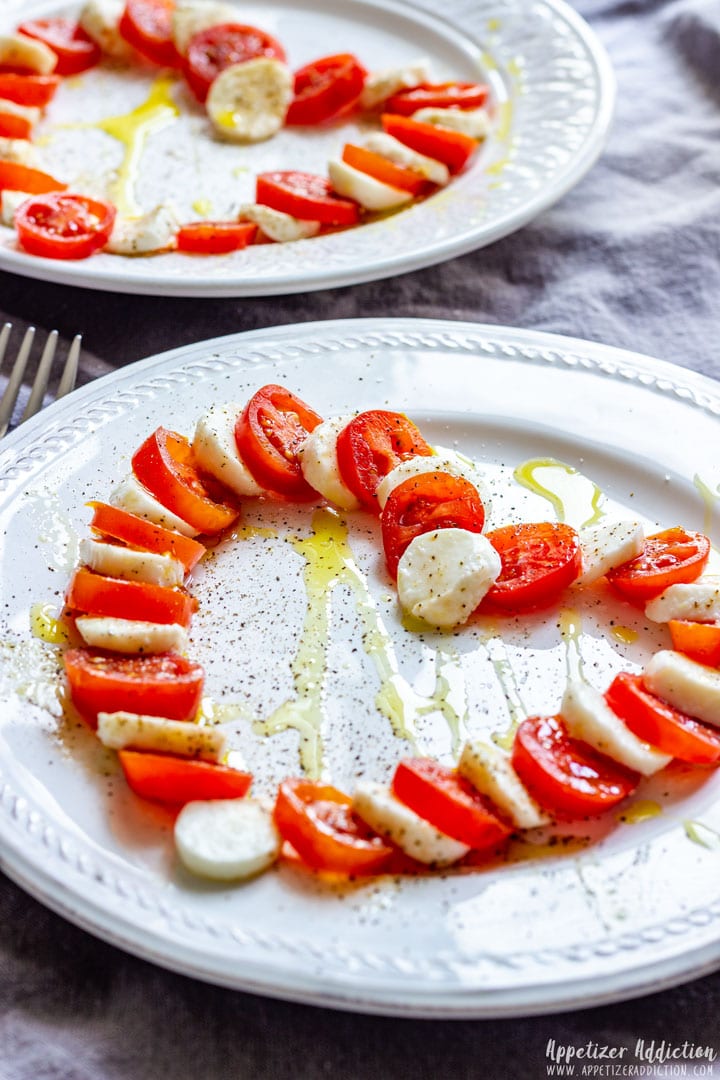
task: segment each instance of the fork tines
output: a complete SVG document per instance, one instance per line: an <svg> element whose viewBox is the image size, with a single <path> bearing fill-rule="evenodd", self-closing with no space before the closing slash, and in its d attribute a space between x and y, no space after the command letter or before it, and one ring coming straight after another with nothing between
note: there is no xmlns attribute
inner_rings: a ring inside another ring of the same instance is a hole
<svg viewBox="0 0 720 1080"><path fill-rule="evenodd" d="M6 384L0 402L0 439L6 434L12 418L31 355L36 331L34 327L28 327L6 380ZM58 341L58 331L52 330L48 336L32 378L30 393L18 423L21 423L37 413L43 406L50 382ZM58 384L51 393L56 400L73 390L76 380L82 335L76 335L67 353ZM11 323L5 323L0 332L0 366L6 354L12 328Z"/></svg>

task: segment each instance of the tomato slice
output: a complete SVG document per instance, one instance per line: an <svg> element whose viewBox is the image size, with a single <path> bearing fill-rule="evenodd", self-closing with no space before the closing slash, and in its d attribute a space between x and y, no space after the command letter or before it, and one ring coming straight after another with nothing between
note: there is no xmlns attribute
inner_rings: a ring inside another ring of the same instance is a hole
<svg viewBox="0 0 720 1080"><path fill-rule="evenodd" d="M184 721L193 719L199 709L204 683L204 672L202 666L178 654L171 653L152 656L111 656L99 650L71 649L65 653L63 659L72 701L78 711L94 728L97 724L97 714L102 711L123 711Z"/></svg>
<svg viewBox="0 0 720 1080"><path fill-rule="evenodd" d="M174 45L173 32L173 13L175 9L175 0L127 0L118 28L121 35L129 43L144 57L157 64L168 67L179 67L181 59Z"/></svg>
<svg viewBox="0 0 720 1080"><path fill-rule="evenodd" d="M387 866L393 855L393 849L386 844L353 814L351 798L334 787L322 783L290 778L280 784L274 811L275 823L283 839L290 843L307 865L315 869L351 875L380 873Z"/></svg>
<svg viewBox="0 0 720 1080"><path fill-rule="evenodd" d="M352 167L382 182L417 195L427 190L431 186L425 178L418 173L394 164L382 155L352 144L345 144L342 155L342 160Z"/></svg>
<svg viewBox="0 0 720 1080"><path fill-rule="evenodd" d="M252 223L222 222L203 222L191 223L182 227L177 234L177 246L180 251L197 254L224 254L243 249L255 240L258 226Z"/></svg>
<svg viewBox="0 0 720 1080"><path fill-rule="evenodd" d="M415 151L445 163L452 174L459 172L475 152L479 144L476 140L463 133L437 127L431 124L416 121L408 117L386 113L381 116L382 126L387 133Z"/></svg>
<svg viewBox="0 0 720 1080"><path fill-rule="evenodd" d="M114 223L116 211L112 205L82 196L63 192L52 192L34 196L19 207L15 215L15 224L21 246L31 254L46 258L78 260L88 257L103 247L109 238Z"/></svg>
<svg viewBox="0 0 720 1080"><path fill-rule="evenodd" d="M187 439L178 433L159 427L138 449L132 459L132 468L136 477L164 506L194 528L205 534L215 534L230 526L240 514L233 506L213 500L194 465L192 449Z"/></svg>
<svg viewBox="0 0 720 1080"><path fill-rule="evenodd" d="M666 753L683 761L698 764L710 764L720 760L720 734L661 700L647 690L640 675L621 673L615 677L605 695L607 703L637 737Z"/></svg>
<svg viewBox="0 0 720 1080"><path fill-rule="evenodd" d="M359 98L368 73L352 54L339 54L322 58L306 65L296 72L294 83L294 98L289 107L285 122L290 125L314 125L334 119L351 108Z"/></svg>
<svg viewBox="0 0 720 1080"><path fill-rule="evenodd" d="M5 112L0 112L0 137L12 139L28 140L31 138L33 125L26 117L17 116L13 114Z"/></svg>
<svg viewBox="0 0 720 1080"><path fill-rule="evenodd" d="M555 602L563 590L577 578L581 569L581 553L578 536L575 530L566 524L545 522L508 525L487 533L487 537L500 555L502 566L501 574L482 602L480 610L522 611L547 606Z"/></svg>
<svg viewBox="0 0 720 1080"><path fill-rule="evenodd" d="M39 170L17 163L5 161L0 161L0 191L7 190L26 192L30 194L45 194L51 192L61 192L66 190L66 185L59 182L54 177Z"/></svg>
<svg viewBox="0 0 720 1080"><path fill-rule="evenodd" d="M338 467L343 481L365 508L377 513L378 509L375 493L382 478L401 462L415 456L432 456L432 449L425 441L415 424L403 414L380 410L372 410L360 414L352 419L340 432L337 442Z"/></svg>
<svg viewBox="0 0 720 1080"><path fill-rule="evenodd" d="M392 782L392 791L398 799L440 831L478 851L497 847L510 835L511 829L493 813L484 799L467 780L458 775L457 771L428 758L403 759L397 766Z"/></svg>
<svg viewBox="0 0 720 1080"><path fill-rule="evenodd" d="M130 581L101 575L82 567L76 570L71 580L66 598L67 609L72 613L140 620L165 624L176 623L188 628L197 605L193 598L185 591L138 581Z"/></svg>
<svg viewBox="0 0 720 1080"><path fill-rule="evenodd" d="M708 623L692 622L688 620L670 620L668 624L674 650L683 653L690 658L711 667L720 667L720 622Z"/></svg>
<svg viewBox="0 0 720 1080"><path fill-rule="evenodd" d="M356 224L359 218L359 208L355 202L335 195L328 180L317 175L295 171L276 171L258 174L256 181L256 202L292 215L300 219L318 221L326 225L348 226Z"/></svg>
<svg viewBox="0 0 720 1080"><path fill-rule="evenodd" d="M305 480L301 471L299 453L307 436L323 419L305 403L283 386L270 384L263 387L253 395L236 421L235 437L239 454L257 482L270 491L281 496L303 500L317 499L317 493Z"/></svg>
<svg viewBox="0 0 720 1080"><path fill-rule="evenodd" d="M192 37L182 64L184 75L197 100L205 103L211 84L220 73L229 66L263 56L285 62L286 55L282 45L275 38L258 28L237 23L225 23L202 30Z"/></svg>
<svg viewBox="0 0 720 1080"><path fill-rule="evenodd" d="M633 603L644 604L659 595L672 584L691 583L699 577L707 563L710 551L710 541L704 534L687 531L680 526L646 537L642 554L608 572L607 579L614 589Z"/></svg>
<svg viewBox="0 0 720 1080"><path fill-rule="evenodd" d="M401 91L391 97L386 103L387 113L404 116L411 116L416 110L427 107L440 108L455 108L463 110L481 108L487 101L489 94L489 87L484 84L468 82L447 82L436 84L425 83L413 88Z"/></svg>
<svg viewBox="0 0 720 1080"><path fill-rule="evenodd" d="M128 784L137 795L146 799L178 805L182 805L190 801L239 798L246 794L252 782L252 775L227 766L198 759L181 758L166 754L128 750L120 750L118 756Z"/></svg>
<svg viewBox="0 0 720 1080"><path fill-rule="evenodd" d="M482 532L485 516L484 506L476 488L466 479L438 471L410 477L396 487L389 496L381 516L383 545L389 574L395 579L400 558L415 537L435 529L450 528L461 528L478 533Z"/></svg>
<svg viewBox="0 0 720 1080"><path fill-rule="evenodd" d="M184 566L186 573L190 573L206 552L206 548L196 540L162 527L118 507L98 502L89 502L94 512L90 525L91 529L101 534L123 542L132 547L162 554L169 554L178 559Z"/></svg>
<svg viewBox="0 0 720 1080"><path fill-rule="evenodd" d="M53 75L45 76L7 72L0 72L0 99L8 100L20 105L44 108L53 98L60 83L60 77Z"/></svg>
<svg viewBox="0 0 720 1080"><path fill-rule="evenodd" d="M531 717L522 722L515 736L511 758L512 764L521 779L542 807L556 815L569 818L599 814L617 805L637 787L640 776L597 752L586 744L571 738L567 733L560 716Z"/></svg>
<svg viewBox="0 0 720 1080"><path fill-rule="evenodd" d="M101 49L87 34L77 22L67 18L58 17L52 18L28 20L19 26L18 31L47 45L57 55L56 75L67 76L78 74L98 64L102 56Z"/></svg>

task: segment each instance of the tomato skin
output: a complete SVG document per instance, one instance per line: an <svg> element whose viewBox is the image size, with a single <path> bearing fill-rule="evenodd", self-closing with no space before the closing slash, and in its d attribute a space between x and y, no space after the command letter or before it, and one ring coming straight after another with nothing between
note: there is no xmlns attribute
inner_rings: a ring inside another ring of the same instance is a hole
<svg viewBox="0 0 720 1080"><path fill-rule="evenodd" d="M442 162L446 164L451 173L457 173L463 168L478 147L478 141L460 132L443 129L427 123L416 121L408 117L385 113L381 117L382 129L412 149Z"/></svg>
<svg viewBox="0 0 720 1080"><path fill-rule="evenodd" d="M183 72L190 87L199 102L205 103L212 82L228 66L262 56L285 62L286 55L281 43L264 31L255 27L237 23L227 23L210 27L199 32L189 42L186 54L182 59Z"/></svg>
<svg viewBox="0 0 720 1080"><path fill-rule="evenodd" d="M30 140L32 133L32 123L26 118L7 113L0 112L0 137L13 139Z"/></svg>
<svg viewBox="0 0 720 1080"><path fill-rule="evenodd" d="M332 120L345 113L356 103L362 92L367 75L366 71L353 54L340 54L321 58L303 67L295 73L294 98L289 107L286 118L286 125L314 125Z"/></svg>
<svg viewBox="0 0 720 1080"><path fill-rule="evenodd" d="M103 247L110 236L116 215L115 208L109 204L66 192L50 192L31 197L19 207L15 215L15 224L21 246L29 253L40 257L77 260L87 258Z"/></svg>
<svg viewBox="0 0 720 1080"><path fill-rule="evenodd" d="M646 537L642 554L608 572L607 579L612 587L626 599L634 603L643 605L658 596L671 585L681 583L691 583L699 577L707 563L710 551L710 541L704 534L687 531L680 526Z"/></svg>
<svg viewBox="0 0 720 1080"><path fill-rule="evenodd" d="M40 41L51 49L57 56L56 74L62 76L76 75L98 64L102 57L101 49L86 33L78 23L71 19L59 18L38 19L25 22L18 27L18 32Z"/></svg>
<svg viewBox="0 0 720 1080"><path fill-rule="evenodd" d="M543 808L560 817L571 818L597 815L617 805L636 789L640 776L567 735L561 716L540 717L536 716L523 721L516 732L511 757L512 764L520 778Z"/></svg>
<svg viewBox="0 0 720 1080"><path fill-rule="evenodd" d="M581 552L577 532L567 524L544 522L505 526L487 533L487 537L500 555L502 566L501 574L480 605L480 611L523 611L545 607L555 602L563 590L577 578L581 570Z"/></svg>
<svg viewBox="0 0 720 1080"><path fill-rule="evenodd" d="M48 174L36 169L17 163L0 161L0 191L7 190L21 191L30 194L44 194L52 192L62 192L66 190L66 185L61 183Z"/></svg>
<svg viewBox="0 0 720 1080"><path fill-rule="evenodd" d="M227 766L198 759L181 758L166 754L128 750L120 750L118 755L127 783L134 792L142 798L180 806L190 801L239 798L246 794L252 782L252 775Z"/></svg>
<svg viewBox="0 0 720 1080"><path fill-rule="evenodd" d="M382 478L401 462L415 456L431 456L432 451L413 422L403 414L382 410L372 410L361 413L350 421L341 431L337 440L338 464L342 479L365 509L378 513L378 507L375 493Z"/></svg>
<svg viewBox="0 0 720 1080"><path fill-rule="evenodd" d="M429 758L403 759L396 768L391 785L393 793L398 799L440 831L476 850L495 848L504 842L512 830L489 809L488 805L470 783L453 770Z"/></svg>
<svg viewBox="0 0 720 1080"><path fill-rule="evenodd" d="M190 573L206 552L205 546L193 539L160 526L120 508L99 502L89 502L94 512L89 527L94 531L111 538L122 541L129 546L161 554L168 554L179 560L184 566L186 573Z"/></svg>
<svg viewBox="0 0 720 1080"><path fill-rule="evenodd" d="M414 538L424 533L441 528L461 528L478 533L482 532L485 516L483 503L475 487L465 479L438 471L408 478L396 487L389 496L381 516L382 535L387 567L392 578L396 579L399 560Z"/></svg>
<svg viewBox="0 0 720 1080"><path fill-rule="evenodd" d="M422 84L416 87L399 92L391 97L385 104L386 111L391 114L409 117L417 110L425 107L442 108L458 108L463 110L480 108L485 105L489 95L489 87L483 84L464 82L448 82L437 84Z"/></svg>
<svg viewBox="0 0 720 1080"><path fill-rule="evenodd" d="M186 438L160 426L153 434L149 436L132 457L132 468L136 477L164 506L193 527L208 535L217 533L230 526L238 518L238 511L232 506L218 502L211 498L194 465L191 446Z"/></svg>
<svg viewBox="0 0 720 1080"><path fill-rule="evenodd" d="M670 620L668 626L671 636L673 647L676 651L683 653L691 659L711 667L720 667L720 622L702 623L685 620Z"/></svg>
<svg viewBox="0 0 720 1080"><path fill-rule="evenodd" d="M60 83L60 77L53 75L45 76L7 72L0 72L0 99L8 100L20 105L43 108L52 100Z"/></svg>
<svg viewBox="0 0 720 1080"><path fill-rule="evenodd" d="M181 59L175 47L173 37L173 14L175 7L175 0L127 0L118 28L121 36L145 58L161 66L176 68L180 66Z"/></svg>
<svg viewBox="0 0 720 1080"><path fill-rule="evenodd" d="M698 764L711 764L720 761L720 733L676 709L647 690L641 676L622 672L615 677L605 695L606 703L636 736L661 751L682 761Z"/></svg>
<svg viewBox="0 0 720 1080"><path fill-rule="evenodd" d="M79 648L66 651L63 658L72 701L76 709L92 727L97 727L97 714L102 711L123 711L184 721L191 721L199 709L204 683L204 671L200 665L177 654L162 654L155 656L112 656L100 650Z"/></svg>
<svg viewBox="0 0 720 1080"><path fill-rule="evenodd" d="M185 225L179 230L177 236L177 247L179 251L195 254L224 254L243 249L254 241L258 231L257 225L250 223L226 222L212 222L204 221Z"/></svg>
<svg viewBox="0 0 720 1080"><path fill-rule="evenodd" d="M138 581L129 581L97 574L81 566L75 571L70 583L66 597L66 607L72 613L140 620L164 624L176 623L188 628L197 604L185 591Z"/></svg>
<svg viewBox="0 0 720 1080"><path fill-rule="evenodd" d="M235 423L235 438L239 454L258 484L280 496L307 501L318 498L317 492L305 481L301 470L299 452L308 434L322 422L322 418L303 401L284 387L269 383L256 392L250 399Z"/></svg>
<svg viewBox="0 0 720 1080"><path fill-rule="evenodd" d="M275 171L259 174L256 179L256 202L286 213L303 220L318 221L325 225L348 226L356 224L359 219L359 207L355 202L335 195L328 180L317 175L296 171Z"/></svg>
<svg viewBox="0 0 720 1080"><path fill-rule="evenodd" d="M352 167L386 184L409 192L414 195L418 195L432 187L423 176L409 169L396 165L381 155L352 144L345 144L342 155L342 160Z"/></svg>
<svg viewBox="0 0 720 1080"><path fill-rule="evenodd" d="M352 814L352 800L334 787L300 778L291 778L282 782L279 786L274 812L275 823L283 839L290 843L306 864L314 869L352 875L381 873L393 858L393 850Z"/></svg>

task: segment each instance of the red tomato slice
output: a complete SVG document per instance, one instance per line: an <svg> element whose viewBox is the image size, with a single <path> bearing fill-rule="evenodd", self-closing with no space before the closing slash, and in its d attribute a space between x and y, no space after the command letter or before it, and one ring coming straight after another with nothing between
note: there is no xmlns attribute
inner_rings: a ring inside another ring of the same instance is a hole
<svg viewBox="0 0 720 1080"><path fill-rule="evenodd" d="M304 479L300 465L299 452L307 436L323 419L306 404L283 386L269 384L255 393L236 421L235 437L239 454L257 482L270 491L285 497L303 500L317 499L317 494Z"/></svg>
<svg viewBox="0 0 720 1080"><path fill-rule="evenodd" d="M581 554L577 532L565 523L540 523L508 525L487 533L487 538L499 553L502 564L501 574L482 602L480 610L522 611L547 606L555 602L563 590L577 578L581 569Z"/></svg>
<svg viewBox="0 0 720 1080"><path fill-rule="evenodd" d="M105 245L111 233L116 213L114 206L82 196L58 191L35 196L22 204L15 213L15 224L21 246L31 254L42 257L74 260L87 258Z"/></svg>
<svg viewBox="0 0 720 1080"><path fill-rule="evenodd" d="M238 510L231 506L212 499L193 462L192 449L187 439L179 434L160 427L141 446L132 457L132 468L137 479L168 509L194 528L205 534L215 534L230 526L239 516Z"/></svg>
<svg viewBox="0 0 720 1080"><path fill-rule="evenodd" d="M531 717L521 723L515 737L511 758L513 767L529 790L543 808L559 816L570 818L599 814L617 805L637 787L639 776L597 752L586 744L572 738L567 734L560 716Z"/></svg>
<svg viewBox="0 0 720 1080"><path fill-rule="evenodd" d="M382 478L401 462L415 456L431 456L432 448L426 443L416 425L403 414L380 410L363 412L351 420L339 434L337 442L338 467L343 481L365 508L377 513L378 509L375 493Z"/></svg>
<svg viewBox="0 0 720 1080"><path fill-rule="evenodd" d="M295 75L294 88L294 98L289 107L285 122L290 125L313 125L334 119L351 108L359 98L368 73L352 54L339 54L318 59L298 70Z"/></svg>
<svg viewBox="0 0 720 1080"><path fill-rule="evenodd" d="M16 163L4 161L0 161L0 191L11 190L26 192L30 194L45 194L51 192L61 192L66 190L66 185L61 183L51 176L39 170Z"/></svg>
<svg viewBox="0 0 720 1080"><path fill-rule="evenodd" d="M605 695L607 703L637 737L666 753L683 761L698 764L709 764L720 761L720 734L661 700L646 689L641 676L622 672L615 677Z"/></svg>
<svg viewBox="0 0 720 1080"><path fill-rule="evenodd" d="M56 75L68 76L80 73L98 64L102 56L101 49L86 33L78 23L70 19L58 17L53 18L29 20L18 27L18 31L47 45L57 55Z"/></svg>
<svg viewBox="0 0 720 1080"><path fill-rule="evenodd" d="M383 545L389 574L395 579L400 558L413 539L423 533L442 528L461 528L478 533L482 532L485 515L484 506L476 488L467 480L440 471L411 477L400 484L390 493L381 516Z"/></svg>
<svg viewBox="0 0 720 1080"><path fill-rule="evenodd" d="M356 224L359 218L359 208L355 202L335 195L328 180L317 175L296 171L277 171L258 174L256 181L256 202L292 215L300 219L317 221L327 225L348 226Z"/></svg>
<svg viewBox="0 0 720 1080"><path fill-rule="evenodd" d="M169 554L176 558L184 565L186 573L190 573L206 552L206 548L198 541L162 527L117 507L97 502L89 502L94 511L90 527L96 532L123 542L132 547L162 554Z"/></svg>
<svg viewBox="0 0 720 1080"><path fill-rule="evenodd" d="M70 613L133 619L164 624L176 623L189 628L193 613L197 606L196 601L185 591L137 581L130 581L96 574L85 568L78 568L72 577L66 598L66 605Z"/></svg>
<svg viewBox="0 0 720 1080"><path fill-rule="evenodd" d="M436 159L444 163L453 174L459 172L475 152L479 144L476 140L460 132L445 129L426 123L416 121L408 117L388 113L382 115L381 120L384 130L404 144L417 152Z"/></svg>
<svg viewBox="0 0 720 1080"><path fill-rule="evenodd" d="M20 105L34 107L45 107L53 98L61 79L55 75L47 76L0 72L0 99L8 100Z"/></svg>
<svg viewBox="0 0 720 1080"><path fill-rule="evenodd" d="M481 108L488 100L489 90L488 85L468 82L448 82L437 84L423 84L414 88L402 91L392 96L386 103L387 113L409 117L417 110L425 107L442 108L457 108L463 110Z"/></svg>
<svg viewBox="0 0 720 1080"><path fill-rule="evenodd" d="M399 800L441 832L477 850L497 847L510 835L511 829L491 811L481 795L456 771L428 758L403 759L397 766L392 782L392 791Z"/></svg>
<svg viewBox="0 0 720 1080"><path fill-rule="evenodd" d="M227 23L210 27L199 32L190 41L186 55L183 59L183 71L187 81L198 101L205 102L212 82L226 67L260 57L265 57L285 61L286 55L282 45L270 35L256 27L233 23Z"/></svg>
<svg viewBox="0 0 720 1080"><path fill-rule="evenodd" d="M290 843L307 865L315 869L345 874L370 874L382 872L392 858L393 850L352 813L352 799L332 786L300 779L289 779L280 784L274 811L275 823L283 839Z"/></svg>
<svg viewBox="0 0 720 1080"><path fill-rule="evenodd" d="M252 775L223 765L196 759L186 759L163 754L120 749L118 756L129 787L141 798L178 805L197 800L206 800L240 798L246 794L252 782Z"/></svg>
<svg viewBox="0 0 720 1080"><path fill-rule="evenodd" d="M674 649L683 653L690 658L711 667L720 667L720 623L701 623L684 620L670 620L668 625Z"/></svg>
<svg viewBox="0 0 720 1080"><path fill-rule="evenodd" d="M427 190L431 186L425 178L418 173L394 164L386 158L367 149L350 144L346 144L343 150L342 160L352 167L386 184L417 195Z"/></svg>
<svg viewBox="0 0 720 1080"><path fill-rule="evenodd" d="M98 650L72 649L65 653L63 659L72 701L78 711L94 728L97 724L97 714L102 711L123 711L184 721L193 719L199 709L204 683L204 670L199 664L173 653L150 656L110 656Z"/></svg>
<svg viewBox="0 0 720 1080"><path fill-rule="evenodd" d="M707 563L710 551L710 541L704 534L687 531L681 527L675 527L645 538L643 553L610 571L607 576L608 583L625 598L636 604L644 604L659 595L671 585L679 583L691 583L699 577Z"/></svg>
<svg viewBox="0 0 720 1080"><path fill-rule="evenodd" d="M128 0L119 23L119 32L142 56L157 64L168 67L179 67L181 59L175 47L173 37L173 13L175 9L175 0Z"/></svg>
<svg viewBox="0 0 720 1080"><path fill-rule="evenodd" d="M177 246L180 251L197 254L224 254L243 249L255 240L258 226L252 223L223 222L202 222L192 223L182 227L177 234Z"/></svg>
<svg viewBox="0 0 720 1080"><path fill-rule="evenodd" d="M31 138L33 125L27 118L7 113L0 112L0 137L14 139L28 140Z"/></svg>

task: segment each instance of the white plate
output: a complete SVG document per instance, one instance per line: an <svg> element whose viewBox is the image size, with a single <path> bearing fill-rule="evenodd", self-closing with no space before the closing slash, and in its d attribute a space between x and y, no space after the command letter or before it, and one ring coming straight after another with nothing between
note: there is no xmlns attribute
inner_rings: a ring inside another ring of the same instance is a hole
<svg viewBox="0 0 720 1080"><path fill-rule="evenodd" d="M560 0L448 0L440 20L434 0L421 0L412 6L399 0L317 0L310 9L294 0L273 0L259 7L242 5L242 21L259 25L280 37L295 68L331 48L350 49L375 70L427 56L439 78L484 79L491 83L498 119L496 129L470 169L443 192L395 216L359 228L293 244L269 245L219 258L194 258L175 253L132 260L101 254L86 262L69 264L29 257L17 249L12 234L0 231L0 268L32 277L119 292L176 295L236 296L293 293L378 279L436 263L483 246L519 228L557 200L581 179L599 155L607 134L614 97L614 79L604 51L582 19ZM359 128L354 122L314 132L286 129L269 142L241 149L209 139L207 121L185 91L177 89L183 116L149 138L137 186L137 203L147 209L171 197L184 220L229 215L236 204L254 199L254 176L263 170L293 167L326 175L327 162ZM120 144L102 132L62 127L76 120L89 121L127 112L145 100L154 72L119 72L104 68L65 83L53 103L41 138L43 159L49 171L87 185L117 167L122 155ZM0 16L0 28L8 28L33 14L75 10L65 5L12 0ZM204 200L212 209L197 212Z"/></svg>
<svg viewBox="0 0 720 1080"><path fill-rule="evenodd" d="M535 857L469 875L381 881L335 890L287 867L240 887L218 887L192 880L175 866L167 814L129 796L113 762L83 725L61 724L38 701L57 711L52 682L53 650L28 636L29 613L35 603L59 601L73 558L72 536L85 528L87 499L106 496L137 445L159 423L188 433L206 405L242 398L266 381L282 381L326 415L386 404L416 417L431 442L456 445L487 463L495 522L520 512L529 519L548 518L548 503L512 481L512 468L529 457L554 457L578 468L605 492L605 508L663 524L718 530L718 500L699 491L718 492L719 387L699 375L618 350L533 332L458 323L405 320L359 320L275 328L194 345L139 363L82 389L5 439L0 456L0 528L4 537L0 688L7 702L0 717L0 848L3 868L35 896L91 932L160 964L227 986L347 1009L425 1016L492 1016L570 1008L655 990L712 969L720 956L720 890L715 849L720 829L720 777L693 769L644 785L637 798L659 801L663 813L634 825L606 822L604 838L558 857ZM327 766L339 786L350 788L357 773L382 778L409 748L374 706L379 676L366 651L400 669L395 684L412 720L415 701L421 749L450 759L453 720L475 732L506 729L515 697L530 711L556 710L574 648L558 629L558 612L505 624L505 644L485 644L488 624L441 637L404 631L378 553L378 537L364 515L350 515L351 546L368 587L328 586L332 610L329 636L322 631L322 601L308 629L302 558L287 544L257 535L227 545L195 580L201 603L190 652L208 666L209 692L216 700L240 702L261 716L295 696L291 666L300 642L319 633ZM564 601L583 626L577 642L588 680L603 689L615 671L640 665L666 638L626 605L601 594L601 603L579 595ZM262 737L240 720L236 734L262 790L299 769L297 732ZM308 537L312 508L285 512L249 504L244 521ZM589 513L592 489L577 479L569 520L576 524ZM448 682L446 715L428 707L437 675Z"/></svg>

